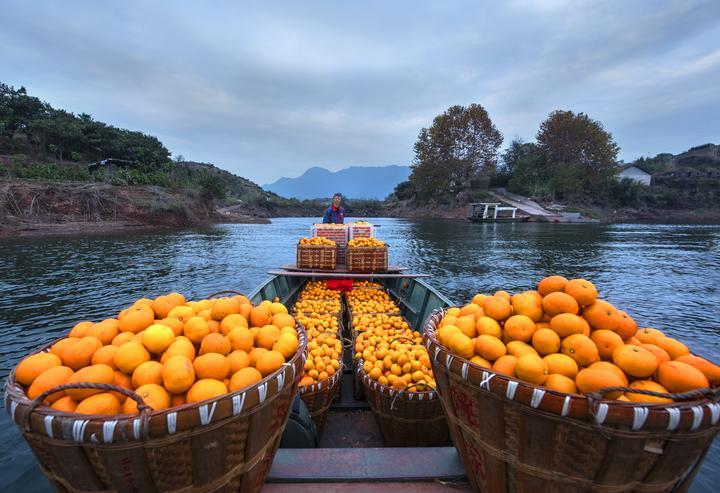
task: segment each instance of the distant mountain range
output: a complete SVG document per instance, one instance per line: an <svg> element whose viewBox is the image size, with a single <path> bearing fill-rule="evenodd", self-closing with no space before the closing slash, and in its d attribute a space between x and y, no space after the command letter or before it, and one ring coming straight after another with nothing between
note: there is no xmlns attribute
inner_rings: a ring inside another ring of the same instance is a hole
<svg viewBox="0 0 720 493"><path fill-rule="evenodd" d="M334 172L321 167L312 167L296 178L289 178L283 177L271 184L263 185L263 189L273 192L283 197L303 199L328 198L338 191L348 198L365 199L384 199L392 192L397 184L408 179L410 172L409 167L405 166L390 165L373 167L355 166Z"/></svg>

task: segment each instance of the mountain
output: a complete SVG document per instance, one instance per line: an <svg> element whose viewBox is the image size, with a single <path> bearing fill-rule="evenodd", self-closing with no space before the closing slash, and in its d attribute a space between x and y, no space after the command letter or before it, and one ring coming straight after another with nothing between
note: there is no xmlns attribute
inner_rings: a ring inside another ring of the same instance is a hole
<svg viewBox="0 0 720 493"><path fill-rule="evenodd" d="M392 192L397 184L408 179L411 170L406 166L389 165L372 167L354 166L333 172L321 167L312 167L296 178L281 178L273 183L264 185L263 188L284 197L291 197L302 199L327 198L338 192L342 193L345 197L359 199L383 199Z"/></svg>

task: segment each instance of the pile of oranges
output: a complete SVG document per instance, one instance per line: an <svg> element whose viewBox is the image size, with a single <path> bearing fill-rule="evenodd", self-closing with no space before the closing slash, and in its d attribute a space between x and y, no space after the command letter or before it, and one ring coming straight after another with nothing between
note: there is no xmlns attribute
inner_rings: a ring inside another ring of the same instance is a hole
<svg viewBox="0 0 720 493"><path fill-rule="evenodd" d="M357 280L353 281L353 287L356 288L375 288L373 289L383 288L382 284L374 281L364 280Z"/></svg>
<svg viewBox="0 0 720 493"><path fill-rule="evenodd" d="M31 399L56 386L67 383L88 382L116 385L137 392L154 411L213 398L251 386L282 367L298 351L299 341L294 319L281 303L266 301L255 307L244 295L188 302L182 294L171 293L154 299L142 298L116 316L97 323L86 321L77 324L47 352L31 355L20 362L15 370L15 378L25 389L27 396ZM137 414L137 403L120 393L91 389L70 389L51 394L44 403L60 411L88 414Z"/></svg>
<svg viewBox="0 0 720 493"><path fill-rule="evenodd" d="M336 243L332 240L327 238L318 236L319 237L314 237L310 238L304 237L300 239L299 244L302 245L327 246L332 247L336 247Z"/></svg>
<svg viewBox="0 0 720 493"><path fill-rule="evenodd" d="M371 237L365 238L357 238L353 239L348 242L348 247L384 247L385 243L379 239Z"/></svg>
<svg viewBox="0 0 720 493"><path fill-rule="evenodd" d="M336 311L331 312L313 313L300 313L296 315L298 322L306 328L308 335L308 357L305 364L304 373L300 382L300 386L309 386L328 379L341 369L342 345L340 338L340 329ZM307 306L305 302L327 302L340 304L340 292L327 289L325 281L310 281L304 287L295 306Z"/></svg>
<svg viewBox="0 0 720 493"><path fill-rule="evenodd" d="M354 316L351 323L352 329L358 333L373 329L406 331L411 329L403 317L396 315L391 315L383 313L379 313L377 314L367 314Z"/></svg>
<svg viewBox="0 0 720 493"><path fill-rule="evenodd" d="M397 305L383 289L361 288L346 293L346 301L352 313L355 314L388 313L400 313L399 309Z"/></svg>
<svg viewBox="0 0 720 493"><path fill-rule="evenodd" d="M499 373L560 392L584 394L615 386L666 393L679 393L720 384L720 367L702 358L692 355L683 343L654 328L638 328L632 317L606 301L599 299L596 287L589 281L582 279L569 280L561 276L549 276L539 282L537 289L511 295L504 290L489 296L478 294L466 306L449 309L441 321L436 333L439 342L455 354ZM649 396L628 391L607 393L606 398L636 402L666 403L672 400L663 397Z"/></svg>

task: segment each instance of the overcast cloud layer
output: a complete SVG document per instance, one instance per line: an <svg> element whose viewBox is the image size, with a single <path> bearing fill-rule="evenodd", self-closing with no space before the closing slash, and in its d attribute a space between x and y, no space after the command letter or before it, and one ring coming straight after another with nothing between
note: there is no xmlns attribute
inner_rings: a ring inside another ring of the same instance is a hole
<svg viewBox="0 0 720 493"><path fill-rule="evenodd" d="M336 170L352 165L410 164L417 132L450 105L483 104L508 143L514 138L533 140L540 122L554 109L580 110L603 122L621 147L620 159L629 160L666 151L676 153L706 142L720 143L720 1L634 2L576 2L531 0L504 2L271 2L242 5L237 2L30 2L0 1L0 81L16 86L24 85L31 94L75 113L86 112L108 123L158 136L172 152L193 160L210 162L261 183L299 174L312 165Z"/></svg>

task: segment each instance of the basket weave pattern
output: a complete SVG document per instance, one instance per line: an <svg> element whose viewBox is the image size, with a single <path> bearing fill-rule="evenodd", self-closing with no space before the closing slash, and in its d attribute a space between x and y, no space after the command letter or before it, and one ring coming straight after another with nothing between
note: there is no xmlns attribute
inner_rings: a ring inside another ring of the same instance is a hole
<svg viewBox="0 0 720 493"><path fill-rule="evenodd" d="M6 382L6 409L37 457L41 469L58 491L167 491L200 492L221 490L234 491L259 491L266 477L289 415L290 405L303 370L307 340L304 328L297 326L300 346L296 354L280 369L253 386L214 399L139 415L96 416L62 413L47 407L34 407L15 378L14 370Z"/></svg>
<svg viewBox="0 0 720 493"><path fill-rule="evenodd" d="M347 262L348 270L352 272L382 272L387 271L388 265L388 246L381 247L347 247Z"/></svg>
<svg viewBox="0 0 720 493"><path fill-rule="evenodd" d="M337 264L337 247L321 245L297 245L297 258L296 264L298 268L307 269L334 270Z"/></svg>
<svg viewBox="0 0 720 493"><path fill-rule="evenodd" d="M430 317L424 327L424 337L454 444L460 453L473 489L483 492L529 491L566 492L657 492L686 491L714 437L720 429L720 403L706 399L664 405L652 405L603 400L575 394L566 394L534 386L478 366L448 352L435 338L435 331L445 311L440 309Z"/></svg>

